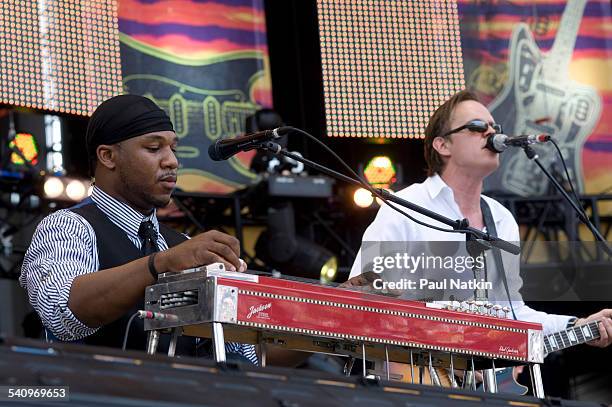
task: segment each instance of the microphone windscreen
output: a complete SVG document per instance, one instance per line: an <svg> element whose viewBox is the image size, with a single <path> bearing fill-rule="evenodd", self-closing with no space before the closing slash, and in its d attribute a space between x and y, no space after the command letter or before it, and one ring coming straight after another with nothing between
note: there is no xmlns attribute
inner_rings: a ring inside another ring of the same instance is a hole
<svg viewBox="0 0 612 407"><path fill-rule="evenodd" d="M496 153L500 153L504 151L507 147L504 142L507 136L500 134L491 134L487 139L485 147L486 148Z"/></svg>
<svg viewBox="0 0 612 407"><path fill-rule="evenodd" d="M209 157L214 161L222 161L223 159L220 152L218 148L218 144L219 143L215 142L209 146L208 151Z"/></svg>

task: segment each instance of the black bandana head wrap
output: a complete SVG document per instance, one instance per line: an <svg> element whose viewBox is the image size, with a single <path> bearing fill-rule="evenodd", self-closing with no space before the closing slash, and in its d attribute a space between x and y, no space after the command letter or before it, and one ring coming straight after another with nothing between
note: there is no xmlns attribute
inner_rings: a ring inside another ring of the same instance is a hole
<svg viewBox="0 0 612 407"><path fill-rule="evenodd" d="M148 98L136 95L119 95L106 100L97 107L89 121L86 137L87 152L90 158L92 168L96 155L96 150L99 145L111 145L127 139L158 131L174 131L173 126L167 114Z"/></svg>

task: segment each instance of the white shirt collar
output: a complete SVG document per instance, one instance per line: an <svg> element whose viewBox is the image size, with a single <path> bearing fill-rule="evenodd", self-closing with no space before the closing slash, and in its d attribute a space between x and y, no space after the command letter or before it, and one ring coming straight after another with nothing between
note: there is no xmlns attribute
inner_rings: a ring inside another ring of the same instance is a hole
<svg viewBox="0 0 612 407"><path fill-rule="evenodd" d="M138 232L141 222L148 220L152 221L156 231L159 233L159 223L156 214L156 208L152 212L148 217L142 214L123 202L110 195L98 187L94 186L91 197L98 207L106 216L129 236L138 239Z"/></svg>
<svg viewBox="0 0 612 407"><path fill-rule="evenodd" d="M451 187L449 187L441 177L437 173L432 176L428 177L423 183L423 185L426 189L428 193L431 200L434 201L444 192L442 191L447 191L447 197L441 197L442 199L446 198L448 203L458 215L463 216L460 211L459 208L454 200L454 193ZM494 221L497 225L502 221L501 217L494 217Z"/></svg>
<svg viewBox="0 0 612 407"><path fill-rule="evenodd" d="M428 192L430 197L432 200L436 199L439 194L444 190L448 190L451 194L451 196L455 196L452 193L452 189L448 186L440 176L440 175L436 173L432 176L428 177L423 183Z"/></svg>

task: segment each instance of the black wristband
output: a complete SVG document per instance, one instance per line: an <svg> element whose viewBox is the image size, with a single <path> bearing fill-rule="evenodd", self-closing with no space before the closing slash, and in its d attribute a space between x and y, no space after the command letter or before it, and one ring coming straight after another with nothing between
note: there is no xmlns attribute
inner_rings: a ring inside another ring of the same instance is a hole
<svg viewBox="0 0 612 407"><path fill-rule="evenodd" d="M149 271L156 281L158 280L158 274L159 274L155 267L154 263L154 259L156 255L159 252L155 252L151 254L148 259L148 267Z"/></svg>
<svg viewBox="0 0 612 407"><path fill-rule="evenodd" d="M569 329L574 327L578 319L577 317L573 317L569 319L567 325L566 324L566 329Z"/></svg>

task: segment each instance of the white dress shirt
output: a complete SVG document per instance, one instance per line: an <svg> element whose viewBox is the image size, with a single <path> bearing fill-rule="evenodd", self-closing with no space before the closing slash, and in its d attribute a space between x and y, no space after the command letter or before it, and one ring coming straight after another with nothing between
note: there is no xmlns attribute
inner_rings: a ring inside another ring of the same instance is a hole
<svg viewBox="0 0 612 407"><path fill-rule="evenodd" d="M362 238L362 242L387 242L391 241L406 242L465 241L465 235L461 233L449 233L433 229L420 225L395 211L387 205L383 205L378 212L375 219L366 230ZM455 201L452 189L437 174L428 178L422 183L416 183L394 194L399 197L452 219L461 219L465 218ZM536 311L525 305L518 292L522 284L519 273L519 256L508 255L504 252L503 261L508 279L509 290L511 294L512 303L517 319L527 321L542 323L545 335L565 328L571 316L549 314L542 312ZM490 208L498 236L502 239L516 244L520 243L519 228L511 213L497 201L483 195ZM413 211L405 209L410 215L419 220L446 229L450 227ZM360 249L351 270L350 278L362 273L362 249ZM488 260L487 267L490 271L488 277L489 281L495 280L497 276L493 262ZM487 254L487 260L493 257Z"/></svg>

